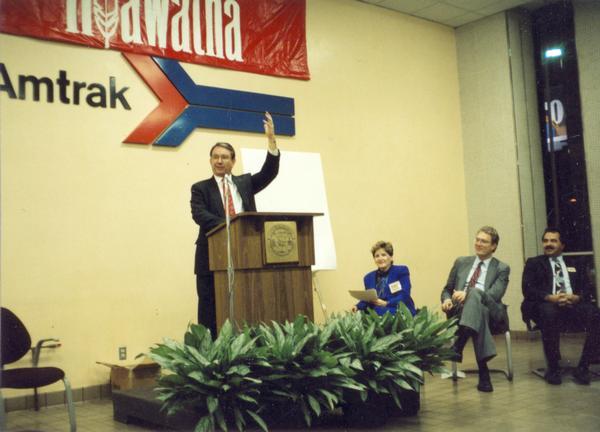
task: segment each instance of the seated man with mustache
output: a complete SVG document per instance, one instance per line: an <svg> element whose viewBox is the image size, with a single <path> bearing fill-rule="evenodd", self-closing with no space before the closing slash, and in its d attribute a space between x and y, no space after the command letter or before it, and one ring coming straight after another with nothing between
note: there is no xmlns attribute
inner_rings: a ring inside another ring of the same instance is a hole
<svg viewBox="0 0 600 432"><path fill-rule="evenodd" d="M591 290L589 279L574 267L569 266L562 254L565 245L557 228L546 228L542 237L544 254L527 260L523 274L522 287L524 298L522 309L523 316L536 322L541 329L543 346L547 362L546 381L550 384L559 385L562 381L559 365L560 356L559 345L559 332L571 323L585 329L587 336L578 366L572 374L578 384L590 384L589 365L600 345L600 309L591 303Z"/></svg>

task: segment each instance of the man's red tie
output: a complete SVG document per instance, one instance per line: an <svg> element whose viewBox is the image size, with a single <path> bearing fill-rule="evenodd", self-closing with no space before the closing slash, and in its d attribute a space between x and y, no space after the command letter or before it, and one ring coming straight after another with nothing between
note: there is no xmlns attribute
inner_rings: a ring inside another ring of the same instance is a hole
<svg viewBox="0 0 600 432"><path fill-rule="evenodd" d="M481 273L481 268L483 263L484 262L480 261L475 270L468 284L468 288L473 288L475 287Z"/></svg>
<svg viewBox="0 0 600 432"><path fill-rule="evenodd" d="M232 217L236 214L234 206L230 188L229 188L227 180L223 176L223 192L224 198L227 197L227 205L226 209L224 204L224 209L228 212L230 217Z"/></svg>

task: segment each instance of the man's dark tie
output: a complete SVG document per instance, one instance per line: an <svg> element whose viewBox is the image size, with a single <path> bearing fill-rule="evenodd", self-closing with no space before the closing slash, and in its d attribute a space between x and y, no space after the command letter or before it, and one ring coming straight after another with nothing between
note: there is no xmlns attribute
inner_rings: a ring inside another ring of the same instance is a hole
<svg viewBox="0 0 600 432"><path fill-rule="evenodd" d="M475 287L481 273L481 269L483 262L484 261L480 261L475 270L467 286L469 289Z"/></svg>
<svg viewBox="0 0 600 432"><path fill-rule="evenodd" d="M565 286L564 275L560 261L556 258L552 258L555 284L555 294L561 293L565 292Z"/></svg>

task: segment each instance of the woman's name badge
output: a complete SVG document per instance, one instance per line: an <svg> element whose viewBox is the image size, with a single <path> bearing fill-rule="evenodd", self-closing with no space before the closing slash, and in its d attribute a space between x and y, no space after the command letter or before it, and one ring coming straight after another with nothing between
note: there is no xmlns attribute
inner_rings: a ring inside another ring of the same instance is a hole
<svg viewBox="0 0 600 432"><path fill-rule="evenodd" d="M567 271L571 273L575 273L577 271L575 267L567 267Z"/></svg>
<svg viewBox="0 0 600 432"><path fill-rule="evenodd" d="M399 281L397 281L390 284L389 285L390 291L391 293L395 293L401 291L402 289L402 287Z"/></svg>

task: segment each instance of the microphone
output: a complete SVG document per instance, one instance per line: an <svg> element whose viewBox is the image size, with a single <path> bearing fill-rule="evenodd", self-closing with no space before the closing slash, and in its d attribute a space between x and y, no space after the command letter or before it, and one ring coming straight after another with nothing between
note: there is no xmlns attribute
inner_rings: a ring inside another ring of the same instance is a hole
<svg viewBox="0 0 600 432"><path fill-rule="evenodd" d="M234 313L234 271L231 246L230 216L229 211L229 202L231 191L229 181L225 175L222 180L226 186L224 189L225 191L225 221L226 225L227 259L227 277L228 283L229 305L229 321L233 324L235 320Z"/></svg>

